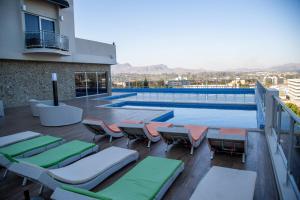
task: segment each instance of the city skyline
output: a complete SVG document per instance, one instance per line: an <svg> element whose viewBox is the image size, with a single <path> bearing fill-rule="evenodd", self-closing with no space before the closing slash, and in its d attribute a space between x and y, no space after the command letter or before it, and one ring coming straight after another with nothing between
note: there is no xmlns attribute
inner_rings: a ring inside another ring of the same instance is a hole
<svg viewBox="0 0 300 200"><path fill-rule="evenodd" d="M75 30L77 36L111 43L116 41L118 63L124 63L128 62L136 66L160 64L165 64L171 68L177 68L208 69L223 70L229 68L250 67L268 67L290 63L300 63L300 19L300 2L295 0L279 1L275 0L269 1L205 1L150 1L99 1L91 0L88 4L84 1L75 0Z"/></svg>

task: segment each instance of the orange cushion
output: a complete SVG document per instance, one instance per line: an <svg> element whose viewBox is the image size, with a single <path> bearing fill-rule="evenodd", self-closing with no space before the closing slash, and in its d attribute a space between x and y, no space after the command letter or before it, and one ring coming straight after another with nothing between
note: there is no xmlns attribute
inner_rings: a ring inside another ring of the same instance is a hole
<svg viewBox="0 0 300 200"><path fill-rule="evenodd" d="M220 133L225 134L238 134L243 136L246 135L246 130L244 129L230 128L220 128Z"/></svg>
<svg viewBox="0 0 300 200"><path fill-rule="evenodd" d="M190 131L191 135L193 140L195 141L199 140L202 136L203 134L204 136L205 132L207 132L208 128L207 126L203 126L189 125L185 125L184 127Z"/></svg>
<svg viewBox="0 0 300 200"><path fill-rule="evenodd" d="M141 124L144 122L140 120L125 120L123 121L122 122L122 123L135 124Z"/></svg>
<svg viewBox="0 0 300 200"><path fill-rule="evenodd" d="M155 137L160 135L159 134L156 129L156 128L161 127L170 127L174 125L172 123L158 122L152 122L148 124L147 123L146 127L149 133L153 136Z"/></svg>
<svg viewBox="0 0 300 200"><path fill-rule="evenodd" d="M122 132L117 125L118 124L110 124L112 125L107 125L107 128L111 131L115 133L119 133Z"/></svg>

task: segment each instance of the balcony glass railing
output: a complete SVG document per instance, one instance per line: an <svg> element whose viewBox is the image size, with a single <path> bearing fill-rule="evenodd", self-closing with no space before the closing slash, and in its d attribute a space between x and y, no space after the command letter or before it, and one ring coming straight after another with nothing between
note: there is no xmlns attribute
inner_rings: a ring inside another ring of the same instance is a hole
<svg viewBox="0 0 300 200"><path fill-rule="evenodd" d="M257 82L256 88L258 97L260 100L263 112L265 112L267 107L272 108L272 112L265 113L270 120L271 118L271 124L267 128L269 127L271 131L270 134L270 138L274 138L275 144L275 149L276 155L280 155L284 164L283 164L286 175L286 180L284 180L286 185L291 185L298 199L300 198L300 147L300 117L295 114L292 110L288 108L284 102L276 95L272 95L271 101L267 100L267 94L269 90L264 87L260 82Z"/></svg>
<svg viewBox="0 0 300 200"><path fill-rule="evenodd" d="M69 40L67 36L64 36L56 33L43 31L39 31L35 32L25 32L25 47L29 49L32 48L46 48L57 49L65 51L69 51Z"/></svg>

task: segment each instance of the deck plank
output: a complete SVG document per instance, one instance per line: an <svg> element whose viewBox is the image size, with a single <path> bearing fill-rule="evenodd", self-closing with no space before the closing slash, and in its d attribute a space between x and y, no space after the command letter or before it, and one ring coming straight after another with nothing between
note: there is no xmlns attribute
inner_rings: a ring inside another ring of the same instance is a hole
<svg viewBox="0 0 300 200"><path fill-rule="evenodd" d="M275 200L279 198L268 152L266 140L264 134L259 132L249 132L248 155L246 159L246 163L242 165L240 156L232 156L224 154L217 154L211 162L209 155L209 149L206 141L203 142L198 149L196 149L192 157L189 153L189 149L178 145L173 146L168 152L164 152L165 144L161 141L152 145L151 149L146 149L146 141L136 141L132 143L130 148L138 151L140 155L139 161L131 164L113 175L94 189L96 191L106 187L114 182L148 155L184 160L185 165L185 169L168 191L164 197L167 200L176 200L189 199L201 179L207 172L212 165L257 171L258 174L255 191L254 199ZM0 118L0 136L7 135L22 131L29 130L40 132L40 133L63 137L67 140L78 139L91 142L93 135L80 123L73 125L61 127L45 127L41 126L38 119L31 116L29 105L24 107L12 108L6 110L6 114L5 118ZM84 109L84 116L91 115L103 119L109 123L122 121L126 119L141 120L146 120L158 114L157 111L145 111L138 109L118 109L96 108L94 106L112 102L108 101L92 100L88 98L81 98L66 102L66 103L80 107ZM37 195L39 185L35 183L31 183L24 187L21 186L22 179L11 173L8 176L5 180L0 180L0 195L1 199L23 199L23 191L29 189L32 196ZM115 139L110 144L107 137L102 138L97 137L97 144L103 149L113 146L117 146L126 148L126 138ZM51 190L46 189L42 195L45 199L49 199L52 192Z"/></svg>

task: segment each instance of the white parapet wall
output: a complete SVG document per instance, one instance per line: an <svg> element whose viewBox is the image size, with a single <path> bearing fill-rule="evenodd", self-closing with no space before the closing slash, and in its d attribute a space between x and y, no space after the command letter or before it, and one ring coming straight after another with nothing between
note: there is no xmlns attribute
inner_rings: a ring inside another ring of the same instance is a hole
<svg viewBox="0 0 300 200"><path fill-rule="evenodd" d="M4 109L3 102L4 101L0 100L0 117L3 117L4 115Z"/></svg>
<svg viewBox="0 0 300 200"><path fill-rule="evenodd" d="M272 163L274 173L280 198L284 200L295 200L299 199L299 192L294 182L288 166L288 158L286 158L280 145L278 139L279 141L276 131L277 129L275 124L279 122L277 120L278 109L281 105L278 101L279 91L274 89L267 89L265 96L265 132L269 151ZM293 134L292 132L288 134ZM282 107L279 109L283 109ZM280 128L281 130L281 125Z"/></svg>

